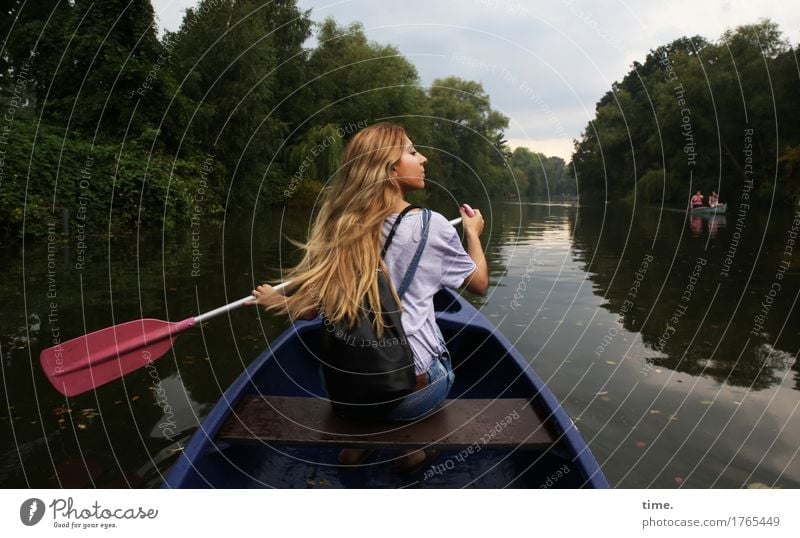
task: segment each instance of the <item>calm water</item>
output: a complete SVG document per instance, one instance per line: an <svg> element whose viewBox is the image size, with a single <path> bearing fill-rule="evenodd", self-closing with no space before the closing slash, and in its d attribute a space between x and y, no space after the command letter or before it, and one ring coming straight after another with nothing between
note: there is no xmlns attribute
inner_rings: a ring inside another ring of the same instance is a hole
<svg viewBox="0 0 800 538"><path fill-rule="evenodd" d="M800 340L797 301L800 290L800 246L789 243L795 223L792 212L763 209L713 218L687 218L684 212L610 205L604 208L576 207L566 204L499 204L492 208L485 239L493 283L487 298L470 298L534 365L577 424L611 482L615 487L800 487L800 368L796 361ZM79 246L76 230L4 250L6 279L0 284L4 305L0 318L1 372L7 410L0 417L0 487L157 487L179 450L230 382L285 328L281 320L240 309L181 335L153 371L141 369L96 391L67 400L52 389L39 368L38 355L57 338L66 339L140 316L177 321L245 296L254 282L276 277L297 255L285 237L304 238L308 211L267 211L255 217L128 237L90 237ZM445 216L456 216L456 207L440 207ZM76 269L79 254L86 257L82 269Z"/></svg>

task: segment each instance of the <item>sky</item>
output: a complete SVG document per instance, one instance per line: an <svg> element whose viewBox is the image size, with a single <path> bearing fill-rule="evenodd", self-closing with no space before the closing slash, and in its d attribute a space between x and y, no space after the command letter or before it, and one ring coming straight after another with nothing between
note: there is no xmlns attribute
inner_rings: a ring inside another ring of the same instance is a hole
<svg viewBox="0 0 800 538"><path fill-rule="evenodd" d="M512 148L520 146L569 160L574 143L594 116L595 103L610 89L612 82L621 80L635 61L643 62L649 50L684 36L700 35L714 42L728 29L767 17L777 23L785 36L794 47L800 43L800 2L764 0L673 0L668 2L649 0L396 0L389 2L376 0L299 0L300 9L311 10L311 19L318 22L332 16L341 26L360 20L370 41L395 45L417 68L422 86L428 86L436 79L452 75L481 82L494 108L511 118L505 134ZM153 0L160 30L177 30L185 9L198 3L191 0Z"/></svg>

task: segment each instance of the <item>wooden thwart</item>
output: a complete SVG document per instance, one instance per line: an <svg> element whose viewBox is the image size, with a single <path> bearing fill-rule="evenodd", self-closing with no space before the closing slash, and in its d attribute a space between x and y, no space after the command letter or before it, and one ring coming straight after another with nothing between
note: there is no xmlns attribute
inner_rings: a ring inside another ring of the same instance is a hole
<svg viewBox="0 0 800 538"><path fill-rule="evenodd" d="M433 445L444 448L460 448L472 445L490 445L497 448L533 448L553 445L554 436L526 399L447 399L440 410L425 419L411 423L354 421L342 419L333 414L328 402L320 399L308 398L250 395L244 397L216 436L219 441L234 442L261 442L306 445L344 445L355 447L397 446L410 448Z"/></svg>

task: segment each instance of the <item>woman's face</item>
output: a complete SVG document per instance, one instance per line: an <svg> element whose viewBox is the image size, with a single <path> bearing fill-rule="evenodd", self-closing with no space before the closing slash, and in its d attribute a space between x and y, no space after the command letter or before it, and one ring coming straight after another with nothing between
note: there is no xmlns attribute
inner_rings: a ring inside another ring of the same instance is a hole
<svg viewBox="0 0 800 538"><path fill-rule="evenodd" d="M403 153L397 164L394 165L393 170L403 193L424 188L424 177L425 179L424 164L428 161L421 153L417 152L409 138L405 136Z"/></svg>

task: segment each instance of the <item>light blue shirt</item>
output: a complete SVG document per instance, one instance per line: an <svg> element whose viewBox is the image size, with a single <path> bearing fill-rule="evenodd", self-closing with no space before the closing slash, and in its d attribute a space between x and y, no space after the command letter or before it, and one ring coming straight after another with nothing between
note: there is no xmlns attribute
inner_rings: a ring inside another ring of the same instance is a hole
<svg viewBox="0 0 800 538"><path fill-rule="evenodd" d="M458 289L477 267L465 250L456 229L440 213L432 212L428 238L416 273L403 298L402 324L413 352L416 372L421 373L429 369L432 362L442 352L439 337L440 332L436 324L433 297L442 288ZM402 220L386 254L385 261L395 288L399 285L415 253L422 235L422 210L412 210ZM383 224L383 242L399 214L391 214Z"/></svg>

